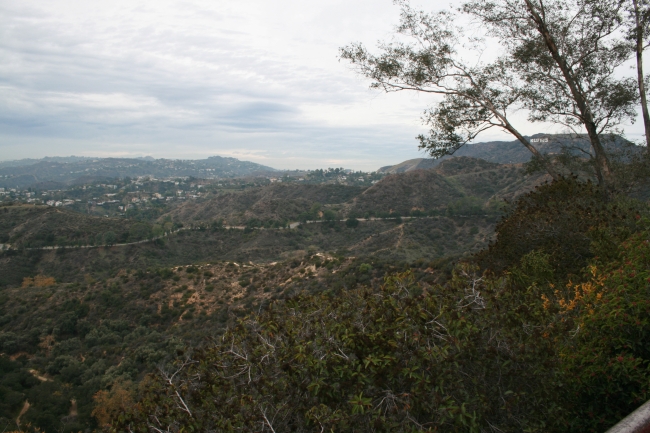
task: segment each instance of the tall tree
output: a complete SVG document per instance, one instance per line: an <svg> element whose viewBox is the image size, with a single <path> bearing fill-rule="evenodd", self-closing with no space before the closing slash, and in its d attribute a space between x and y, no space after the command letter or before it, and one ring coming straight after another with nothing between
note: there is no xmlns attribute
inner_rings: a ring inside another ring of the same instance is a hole
<svg viewBox="0 0 650 433"><path fill-rule="evenodd" d="M451 154L485 130L497 127L513 135L542 163L550 175L557 179L558 174L547 157L543 155L518 131L509 118L509 114L516 109L522 97L516 79L508 70L508 62L501 60L486 64L479 61L469 62L463 60L462 56L471 53L479 60L484 49L482 41L464 36L465 32L455 26L456 16L448 11L431 14L413 10L406 1L396 1L401 7L401 19L397 31L398 36L405 37L409 42L380 43L381 54L373 55L361 44L353 44L341 49L341 58L349 60L360 74L373 80L371 86L389 92L409 90L442 96L442 101L424 113L423 122L431 127L429 135L419 135L420 149L425 149L434 157Z"/></svg>
<svg viewBox="0 0 650 433"><path fill-rule="evenodd" d="M646 144L646 151L650 153L650 115L648 109L647 98L645 86L645 79L643 69L643 53L646 46L646 42L650 36L650 2L647 0L631 0L627 2L628 12L629 31L627 37L631 43L631 49L635 54L636 60L638 88L644 125Z"/></svg>
<svg viewBox="0 0 650 433"><path fill-rule="evenodd" d="M618 127L625 120L634 120L637 95L633 79L616 79L615 72L629 57L629 50L618 35L622 28L623 0L471 0L462 6L464 11L480 19L501 42L510 60L509 66L519 75L524 86L521 90L521 104L530 111L529 119L533 121L549 121L569 127L578 134L585 130L592 146L596 177L601 185L611 183L612 171L601 137L605 134L619 132Z"/></svg>

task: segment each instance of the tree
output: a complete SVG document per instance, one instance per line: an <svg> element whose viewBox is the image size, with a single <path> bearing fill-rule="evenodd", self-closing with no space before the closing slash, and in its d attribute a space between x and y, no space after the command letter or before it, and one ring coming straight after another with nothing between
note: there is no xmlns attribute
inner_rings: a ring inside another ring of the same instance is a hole
<svg viewBox="0 0 650 433"><path fill-rule="evenodd" d="M150 225L146 223L141 223L139 222L132 225L129 230L129 236L131 241L137 241L150 238L152 234L152 229Z"/></svg>
<svg viewBox="0 0 650 433"><path fill-rule="evenodd" d="M323 217L322 217L324 221L333 221L337 219L337 213L334 211L330 209L326 209L323 213Z"/></svg>
<svg viewBox="0 0 650 433"><path fill-rule="evenodd" d="M648 109L645 85L645 79L643 71L643 53L646 46L646 42L650 36L650 3L646 0L632 0L627 2L628 20L628 30L627 39L631 43L630 50L635 53L637 72L637 81L642 111L642 116L644 124L646 144L646 151L650 153L650 115Z"/></svg>
<svg viewBox="0 0 650 433"><path fill-rule="evenodd" d="M356 228L359 224L359 220L355 218L351 217L349 217L346 221L346 226L350 228Z"/></svg>
<svg viewBox="0 0 650 433"><path fill-rule="evenodd" d="M117 239L117 236L113 231L109 231L105 233L103 238L106 245L112 245L116 243Z"/></svg>
<svg viewBox="0 0 650 433"><path fill-rule="evenodd" d="M91 415L95 417L100 427L107 427L112 419L117 419L119 415L129 409L133 404L132 397L129 391L130 383L123 384L118 382L114 384L109 391L103 390L99 391L92 397L96 404Z"/></svg>
<svg viewBox="0 0 650 433"><path fill-rule="evenodd" d="M647 211L647 206L624 197L603 197L600 188L591 183L582 183L573 178L562 178L561 180L539 186L533 191L521 196L496 227L496 241L475 256L481 266L496 272L500 272L518 263L522 257L535 250L549 255L549 262L559 275L579 274L589 259L595 256L605 257L616 251L615 246L636 230L635 217L640 211Z"/></svg>
<svg viewBox="0 0 650 433"><path fill-rule="evenodd" d="M424 113L423 122L431 127L429 136L419 135L420 149L425 149L435 158L451 154L482 132L491 128L499 128L513 135L540 161L551 176L557 179L558 175L548 159L544 156L517 130L508 117L520 101L521 97L516 80L509 71L509 63L501 59L489 64L478 61L473 64L463 60L460 48L468 48L479 60L483 50L481 41L465 36L465 32L455 26L456 15L447 11L431 14L415 11L404 1L397 1L401 8L401 20L396 33L409 39L411 43L397 42L380 44L381 55L372 55L360 44L353 44L340 50L341 58L349 60L358 73L371 79L371 87L390 92L409 90L443 96L442 101Z"/></svg>
<svg viewBox="0 0 650 433"><path fill-rule="evenodd" d="M522 86L519 90L522 106L530 111L529 120L553 122L569 128L579 135L581 130L586 132L593 150L596 176L600 185L611 183L612 171L601 138L604 133L618 132L617 127L625 120L633 121L635 116L634 105L637 100L634 81L630 79L617 79L613 74L629 57L629 50L624 41L617 37L623 26L622 18L623 8L621 0L472 0L463 5L464 11L482 21L507 51L508 65L521 79Z"/></svg>

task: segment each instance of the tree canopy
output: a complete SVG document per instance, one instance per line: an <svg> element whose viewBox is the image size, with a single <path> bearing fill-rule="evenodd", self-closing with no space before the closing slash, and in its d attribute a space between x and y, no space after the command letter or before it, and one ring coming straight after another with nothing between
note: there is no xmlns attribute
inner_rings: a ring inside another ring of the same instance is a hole
<svg viewBox="0 0 650 433"><path fill-rule="evenodd" d="M394 42L379 44L379 54L373 54L360 44L352 44L341 49L341 57L349 61L358 73L372 80L371 86L388 92L410 90L439 96L433 106L424 112L423 121L431 128L429 134L418 136L420 146L436 158L451 154L486 130L495 127L510 133L523 144L554 178L558 178L558 168L536 149L512 121L512 113L525 109L531 122L551 122L589 139L591 145L594 173L600 185L612 182L612 168L602 140L617 132L624 122L634 121L639 94L637 81L630 77L620 78L616 72L631 55L630 44L626 39L625 8L620 0L555 0L548 2L529 0L477 0L464 3L459 11L423 12L412 9L406 1L397 1L402 11ZM491 60L485 60L487 43L498 44L502 54ZM469 19L480 26L469 31L457 25L460 19Z"/></svg>

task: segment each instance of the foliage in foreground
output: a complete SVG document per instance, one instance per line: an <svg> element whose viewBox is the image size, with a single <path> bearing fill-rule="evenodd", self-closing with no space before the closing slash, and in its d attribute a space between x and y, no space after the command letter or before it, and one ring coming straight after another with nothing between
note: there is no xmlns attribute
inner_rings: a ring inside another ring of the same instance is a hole
<svg viewBox="0 0 650 433"><path fill-rule="evenodd" d="M567 267L558 266L554 255L565 238L554 233L515 259L508 256L506 272L479 274L471 265L459 265L451 282L423 290L408 273L388 277L380 290L361 287L336 294L304 295L272 306L266 311L243 319L209 347L186 354L172 366L142 383L134 402L120 417L112 420L112 431L368 431L601 431L617 422L648 398L650 355L647 349L650 311L650 221L639 216L621 218L616 210L625 202L611 200L601 203L595 193L561 215L562 203L588 186L570 186L570 179L563 184L546 185L521 202L510 217L516 219L525 215L540 216L536 224L501 224L503 232L519 227L525 237L549 231L549 225L556 220L570 228L572 219L590 215L591 226L574 225L577 235L586 241L565 253L582 257ZM505 244L516 237L502 236L492 251L510 251ZM542 218L544 202L558 210L557 217ZM589 264L582 272L576 267L581 263ZM545 194L558 200L540 200ZM627 207L622 214L635 214Z"/></svg>
<svg viewBox="0 0 650 433"><path fill-rule="evenodd" d="M608 263L597 261L589 268L590 278L584 283L569 283L569 297L556 297L554 302L549 299L546 304L549 309L558 309L561 318L572 327L570 337L562 347L563 368L567 375L567 402L575 418L570 420L573 431L602 431L650 398L650 234L645 221L646 230L635 234L620 245L618 259Z"/></svg>
<svg viewBox="0 0 650 433"><path fill-rule="evenodd" d="M534 430L545 430L545 417L560 409L545 398L555 386L551 344L541 338L541 331L526 326L503 326L533 322L538 311L507 308L505 303L526 304L539 297L538 293L514 291L506 280L479 278L468 269L459 269L449 288L423 293L407 273L388 278L380 291L364 288L348 291L337 297L305 295L284 304L277 304L258 316L247 317L208 349L192 353L143 387L140 403L116 426L116 430L148 431L154 428L164 431L196 430L290 431L477 431L491 424L505 431L521 431L522 423ZM530 344L535 337L543 343Z"/></svg>
<svg viewBox="0 0 650 433"><path fill-rule="evenodd" d="M611 252L615 253L618 244L636 230L636 216L646 207L624 196L604 198L602 190L591 182L581 183L574 177L561 177L559 180L539 186L533 191L520 197L512 206L507 216L496 225L497 240L476 256L481 267L500 272L514 265L524 256L533 251L543 252L548 255L551 265L560 278L578 274L595 255L612 259Z"/></svg>

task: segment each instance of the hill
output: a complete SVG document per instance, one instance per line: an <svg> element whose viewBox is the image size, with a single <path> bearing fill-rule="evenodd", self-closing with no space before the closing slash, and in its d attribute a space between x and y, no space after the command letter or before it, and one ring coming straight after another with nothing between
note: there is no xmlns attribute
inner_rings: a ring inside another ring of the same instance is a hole
<svg viewBox="0 0 650 433"><path fill-rule="evenodd" d="M290 221L322 219L324 211L330 211L330 218L334 219L371 217L441 215L451 206L457 206L459 200L470 200L480 213L485 213L489 202L493 206L503 198L513 198L547 179L544 175L527 176L521 170L521 166L510 164L497 164L474 158L461 157L445 160L434 169L424 170L411 170L387 176L369 188L340 185L271 185L240 192L221 194L206 201L184 203L168 214L175 221L185 224L211 223L216 220L222 220L228 225L285 225Z"/></svg>
<svg viewBox="0 0 650 433"><path fill-rule="evenodd" d="M465 157L478 158L490 162L502 164L520 164L530 161L532 154L517 140L511 141L497 141L474 143L469 143L457 150L454 154L437 159L423 158L408 160L392 166L381 167L378 171L382 173L400 173L418 169L426 169L435 167L443 161L456 157ZM527 137L542 154L559 154L565 149L572 154L579 155L590 154L590 143L586 138L565 134L537 134ZM613 137L605 137L604 145L609 153L628 149L638 150L628 141L618 136Z"/></svg>
<svg viewBox="0 0 650 433"><path fill-rule="evenodd" d="M219 192L205 199L187 201L154 216L155 220L98 217L59 207L25 205L3 206L0 210L0 244L10 244L15 248L38 248L60 246L108 245L141 241L181 227L201 229L203 234L192 232L179 233L159 242L140 246L120 247L107 254L99 250L36 252L4 259L2 266L11 277L4 284L41 271L62 278L62 270L73 276L75 267L102 273L124 266L168 266L204 260L244 260L265 261L284 260L296 251L334 251L343 249L360 256L379 255L408 261L418 257L435 258L448 254L459 254L484 244L498 216L502 198L512 199L544 181L544 175L525 176L517 165L502 165L465 157L447 160L433 170L417 170L388 176L369 188L341 185L272 184L236 192ZM363 222L351 231L341 220L348 218L393 218L398 217L428 217L420 220ZM459 225L459 217L476 219L468 225L474 233L470 236L462 230L450 229ZM287 230L279 230L290 223L309 220L322 221ZM247 230L220 231L221 226L246 226ZM477 245L476 233L482 233Z"/></svg>
<svg viewBox="0 0 650 433"><path fill-rule="evenodd" d="M60 207L53 207L41 205L0 206L0 244L9 244L15 248L34 248L58 246L92 245L97 244L140 241L152 235L152 225L144 222L120 218L103 218L80 213Z"/></svg>
<svg viewBox="0 0 650 433"><path fill-rule="evenodd" d="M158 178L196 177L208 179L213 178L229 178L264 174L275 172L275 169L255 163L227 157L214 156L201 160L179 160L144 158L48 158L37 160L8 161L0 164L0 187L9 188L24 188L41 185L62 186L116 178L147 176Z"/></svg>
<svg viewBox="0 0 650 433"><path fill-rule="evenodd" d="M412 262L419 259L430 261L447 256L459 256L486 246L494 227L494 218L477 215L464 217L450 217L442 216L397 222L393 220L364 222L352 229L342 222L307 224L294 229L265 229L245 230L207 229L185 230L158 241L122 246L76 249L13 250L0 252L0 287L20 285L24 278L47 274L62 282L83 282L86 274L99 278L108 278L123 269L141 270L221 260L258 263L281 262L315 252L336 252L361 259L372 257L398 262Z"/></svg>
<svg viewBox="0 0 650 433"><path fill-rule="evenodd" d="M458 157L443 161L433 169L425 170L408 170L402 173L389 175L354 199L347 207L347 212L351 215L359 216L368 214L391 213L402 215L409 215L415 211L426 213L444 213L450 206L474 203L476 211L484 213L488 202L494 205L503 198L513 198L532 189L536 185L544 181L547 177L543 175L528 176L522 173L520 166L511 164L497 164L474 158Z"/></svg>
<svg viewBox="0 0 650 433"><path fill-rule="evenodd" d="M499 210L488 203L508 194L518 194L543 178L524 176L516 165L501 165L471 158L454 158L428 170L414 170L386 177L369 188L336 184L278 184L224 192L179 204L155 220L98 217L59 207L14 204L0 207L0 243L10 243L15 249L0 251L0 388L5 404L0 406L0 422L14 422L27 400L30 405L19 421L50 431L77 431L95 427L93 395L102 390L135 382L190 344L201 345L250 312L260 310L267 304L305 293L342 293L362 286L381 287L385 273L410 269L423 288L449 279L454 261L485 248L492 239ZM112 242L134 242L177 228L184 229L148 242L108 246ZM349 224L342 219L356 216L377 218ZM300 220L318 221L285 228L286 223ZM226 229L221 223L247 225L246 229ZM93 248L74 247L94 244ZM72 248L50 248L65 245Z"/></svg>
<svg viewBox="0 0 650 433"><path fill-rule="evenodd" d="M26 400L30 402L20 419L22 426L29 423L45 431L81 431L98 427L91 413L95 405L93 398L99 391L118 383L124 386L142 380L143 376L183 351L186 344L202 344L222 334L227 325L232 325L240 318L272 302L292 297L306 290L314 292L349 290L359 285L380 286L384 273L398 271L395 264L375 260L364 262L331 254L308 254L278 263L259 264L225 261L145 270L126 268L104 278L88 273L81 281L70 283L57 282L50 278L33 279L0 291L0 423L13 426ZM427 262L421 261L414 273L423 284L434 283L435 277Z"/></svg>
<svg viewBox="0 0 650 433"><path fill-rule="evenodd" d="M201 203L189 202L172 211L169 215L174 219L186 224L222 220L228 225L244 225L253 221L285 223L291 220L296 221L302 213L309 212L313 206L342 203L347 202L362 192L366 188L343 185L323 185L277 184L245 191L220 194L215 197Z"/></svg>
<svg viewBox="0 0 650 433"><path fill-rule="evenodd" d="M544 176L525 176L515 165L501 165L470 158L456 158L444 162L433 170L419 170L388 176L370 188L334 185L275 184L236 192L220 193L212 198L185 202L153 221L98 217L58 207L17 205L0 207L0 243L9 243L20 251L10 251L0 258L1 285L19 284L23 278L41 274L54 276L59 282L82 282L85 274L107 277L124 268L144 270L164 266L187 265L203 261L221 260L252 261L259 263L287 260L308 252L336 252L357 257L370 257L409 262L419 259L431 260L464 254L483 248L490 240L502 198L510 198L529 190L544 180ZM35 248L136 242L180 227L196 229L182 231L160 240L136 245L82 249L39 250ZM362 221L352 228L342 221L347 218L392 218L410 216L416 219ZM314 219L320 222L286 229L287 223ZM247 226L246 230L223 230L222 223L228 226Z"/></svg>
<svg viewBox="0 0 650 433"><path fill-rule="evenodd" d="M385 173L394 174L407 172L412 170L423 169L429 169L434 167L439 164L440 161L434 159L426 158L419 158L415 159L411 159L395 165L382 167L376 171L381 173Z"/></svg>

